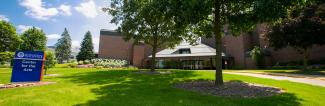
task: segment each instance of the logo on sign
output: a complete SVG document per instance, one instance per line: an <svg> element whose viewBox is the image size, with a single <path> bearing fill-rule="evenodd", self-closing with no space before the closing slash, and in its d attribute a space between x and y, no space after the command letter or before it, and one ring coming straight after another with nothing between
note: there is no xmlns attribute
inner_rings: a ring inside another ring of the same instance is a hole
<svg viewBox="0 0 325 106"><path fill-rule="evenodd" d="M16 55L20 58L24 57L24 53L22 52L20 52Z"/></svg>

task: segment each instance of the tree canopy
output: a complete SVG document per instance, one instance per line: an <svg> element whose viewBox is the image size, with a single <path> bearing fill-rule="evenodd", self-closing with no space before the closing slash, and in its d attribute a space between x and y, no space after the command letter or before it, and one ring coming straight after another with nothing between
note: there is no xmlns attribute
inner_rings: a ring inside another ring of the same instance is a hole
<svg viewBox="0 0 325 106"><path fill-rule="evenodd" d="M10 51L14 51L18 49L21 42L20 38L17 36L15 27L11 24L8 22L1 20L0 21L0 39L1 37L0 42L0 52Z"/></svg>
<svg viewBox="0 0 325 106"><path fill-rule="evenodd" d="M320 4L322 5L315 5L308 7L307 6L304 10L300 12L298 17L290 18L287 19L282 22L284 23L280 23L272 27L272 29L268 36L270 43L271 46L277 48L281 48L289 46L300 49L304 49L309 48L314 45L321 45L325 43L325 11L324 4Z"/></svg>
<svg viewBox="0 0 325 106"><path fill-rule="evenodd" d="M90 60L94 58L95 57L94 52L94 50L92 49L94 49L92 40L92 36L89 30L85 35L83 41L82 41L80 50L77 56L77 60L79 61Z"/></svg>
<svg viewBox="0 0 325 106"><path fill-rule="evenodd" d="M20 50L24 50L37 51L45 51L46 49L47 38L44 32L40 29L38 29L34 27L33 27L29 29L24 32L23 33L20 37L22 41L22 43L20 47Z"/></svg>
<svg viewBox="0 0 325 106"><path fill-rule="evenodd" d="M264 22L275 22L279 21L283 18L287 17L291 9L301 7L310 0L113 0L111 6L108 10L113 17L112 23L113 22L121 25L121 30L125 36L131 35L133 39L141 39L149 44L149 41L157 42L154 38L159 38L159 41L165 41L156 36L164 35L165 33L160 34L157 32L163 32L167 31L169 36L171 30L175 35L174 38L182 36L189 40L195 41L196 38L201 37L212 37L215 39L216 59L216 79L215 81L216 85L223 85L222 72L222 60L221 53L222 37L225 32L223 29L229 29L232 35L239 35L243 32L247 32L255 28L256 24ZM154 44L152 48L156 48ZM174 40L170 41L174 43Z"/></svg>
<svg viewBox="0 0 325 106"><path fill-rule="evenodd" d="M277 48L275 49L283 48L288 46L293 47L300 51L304 54L304 68L306 71L308 56L308 48L310 48L315 45L321 45L325 44L325 3L320 3L322 4L314 4L305 8L300 11L299 10L295 10L292 15L293 16L286 19L281 23L279 23L272 27L272 29L268 35L267 33L267 37L270 43L270 46Z"/></svg>
<svg viewBox="0 0 325 106"><path fill-rule="evenodd" d="M176 18L176 23L181 24L177 26L183 28L184 28L186 36L191 39L202 36L205 37L212 37L215 39L216 59L216 75L215 85L223 85L222 70L222 58L221 54L222 50L222 37L225 33L229 33L236 36L242 34L240 33L247 32L253 30L258 23L267 22L277 22L283 18L287 17L291 9L300 7L304 5L309 0L243 0L181 0L170 0L171 5L164 5L166 6L170 6L172 12L169 12ZM224 28L230 30L230 32L225 32Z"/></svg>
<svg viewBox="0 0 325 106"><path fill-rule="evenodd" d="M56 46L55 50L55 54L57 59L59 63L63 63L64 60L68 61L70 57L71 53L71 38L69 34L67 29L65 28L63 33L62 34L60 39L58 39L58 42L54 45Z"/></svg>
<svg viewBox="0 0 325 106"><path fill-rule="evenodd" d="M183 31L178 31L176 25L177 27L174 17L168 14L169 8L170 3L165 0L113 0L109 8L103 9L113 16L112 23L119 25L119 30L126 40L131 40L136 43L140 43L142 42L148 44L152 47L152 58L151 71L154 71L155 65L155 53L157 52L157 48L173 47L182 41L182 37L178 35Z"/></svg>

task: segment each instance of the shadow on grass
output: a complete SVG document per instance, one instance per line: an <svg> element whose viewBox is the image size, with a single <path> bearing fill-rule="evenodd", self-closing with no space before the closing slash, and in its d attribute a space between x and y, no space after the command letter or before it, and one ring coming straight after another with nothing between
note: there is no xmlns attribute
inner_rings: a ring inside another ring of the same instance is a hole
<svg viewBox="0 0 325 106"><path fill-rule="evenodd" d="M287 106L295 106L300 105L299 100L294 94L286 93L270 97L258 98L247 99L241 98L232 98L220 97L208 95L204 95L193 92L181 90L173 87L174 83L187 80L191 77L199 76L198 74L191 71L173 71L173 74L165 75L154 75L136 74L130 71L97 71L93 72L89 72L81 73L66 77L65 78L81 85L101 85L97 88L92 89L92 92L96 94L97 96L96 100L90 100L86 103L80 104L76 104L76 106L88 105L93 106L97 105L114 106L131 106L135 105L144 106L157 106L164 105L162 106L179 105L201 106L204 105L216 105L225 106L232 105L230 106L239 105L254 105L261 106L259 105L269 106L267 105L274 106L278 105Z"/></svg>

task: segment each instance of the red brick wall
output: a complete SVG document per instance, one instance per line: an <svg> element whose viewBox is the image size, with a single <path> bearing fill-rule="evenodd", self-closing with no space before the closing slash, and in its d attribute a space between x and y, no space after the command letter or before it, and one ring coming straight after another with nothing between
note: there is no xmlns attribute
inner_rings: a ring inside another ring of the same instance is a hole
<svg viewBox="0 0 325 106"><path fill-rule="evenodd" d="M109 36L111 35L100 35L99 54L99 58L106 58L125 59L129 61L133 60L133 64L138 67L141 67L145 65L149 55L151 55L152 50L149 45L138 45L134 46L134 49L132 53L132 43L124 41L121 36L115 35ZM249 68L253 68L254 64L250 58L251 57L245 57L245 52L246 52L252 49L252 46L257 46L264 47L268 47L268 43L265 39L265 35L268 28L266 24L258 24L256 30L252 32L253 36L244 35L236 37L230 35L224 36L223 41L223 48L225 53L229 54L234 57L234 65L237 66ZM281 49L277 51L271 50L271 57L268 58L266 63L270 66L274 65L277 62L286 62L300 60L303 58L294 48L289 47L287 48ZM325 46L315 46L309 51L311 60L315 60L325 58ZM208 39L202 38L202 42L213 47L214 47L214 39ZM159 49L159 51L163 49Z"/></svg>
<svg viewBox="0 0 325 106"><path fill-rule="evenodd" d="M137 67L142 67L142 66L144 62L144 58L146 58L145 55L145 50L146 48L142 45L136 45L134 46L133 59L133 65Z"/></svg>
<svg viewBox="0 0 325 106"><path fill-rule="evenodd" d="M235 36L224 36L223 43L225 47L225 53L229 54L234 57L234 63L235 61L234 65L236 66L245 67L245 60L244 62L245 55L244 38L243 36L233 37Z"/></svg>
<svg viewBox="0 0 325 106"><path fill-rule="evenodd" d="M122 36L116 36L102 35L100 36L99 51L99 58L107 58L120 59L124 59L130 61L132 54L132 44L131 42L127 42L123 40Z"/></svg>
<svg viewBox="0 0 325 106"><path fill-rule="evenodd" d="M302 60L303 58L302 54L301 54L295 49L291 47L287 47L287 48L280 49L276 51L272 51L273 63L275 64L277 62L281 63L285 62L296 61ZM309 54L309 58L310 60L314 60L325 59L325 46L315 46L308 50Z"/></svg>
<svg viewBox="0 0 325 106"><path fill-rule="evenodd" d="M124 39L119 35L102 35L100 36L99 51L99 55L98 53L99 58L106 58L119 59L123 59L129 61L133 65L138 67L142 67L146 64L145 59L147 59L149 55L151 55L152 50L150 46L142 44L143 45L134 45L134 47L132 41L124 41Z"/></svg>

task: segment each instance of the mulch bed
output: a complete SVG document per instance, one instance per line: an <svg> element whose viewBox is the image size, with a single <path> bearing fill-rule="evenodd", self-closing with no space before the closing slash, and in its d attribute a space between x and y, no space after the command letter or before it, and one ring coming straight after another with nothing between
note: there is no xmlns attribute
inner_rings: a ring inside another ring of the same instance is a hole
<svg viewBox="0 0 325 106"><path fill-rule="evenodd" d="M198 92L204 94L209 94L217 96L230 97L250 98L261 97L266 97L276 95L281 93L284 92L284 91L278 88L271 87L258 84L254 84L237 81L233 81L225 82L223 86L216 86L214 85L214 81L193 81L189 82L178 83L174 86L177 88L183 89L191 91Z"/></svg>
<svg viewBox="0 0 325 106"><path fill-rule="evenodd" d="M30 82L28 83L18 83L4 84L0 85L0 89L5 89L14 88L23 87L27 87L38 86L52 84L56 82Z"/></svg>

